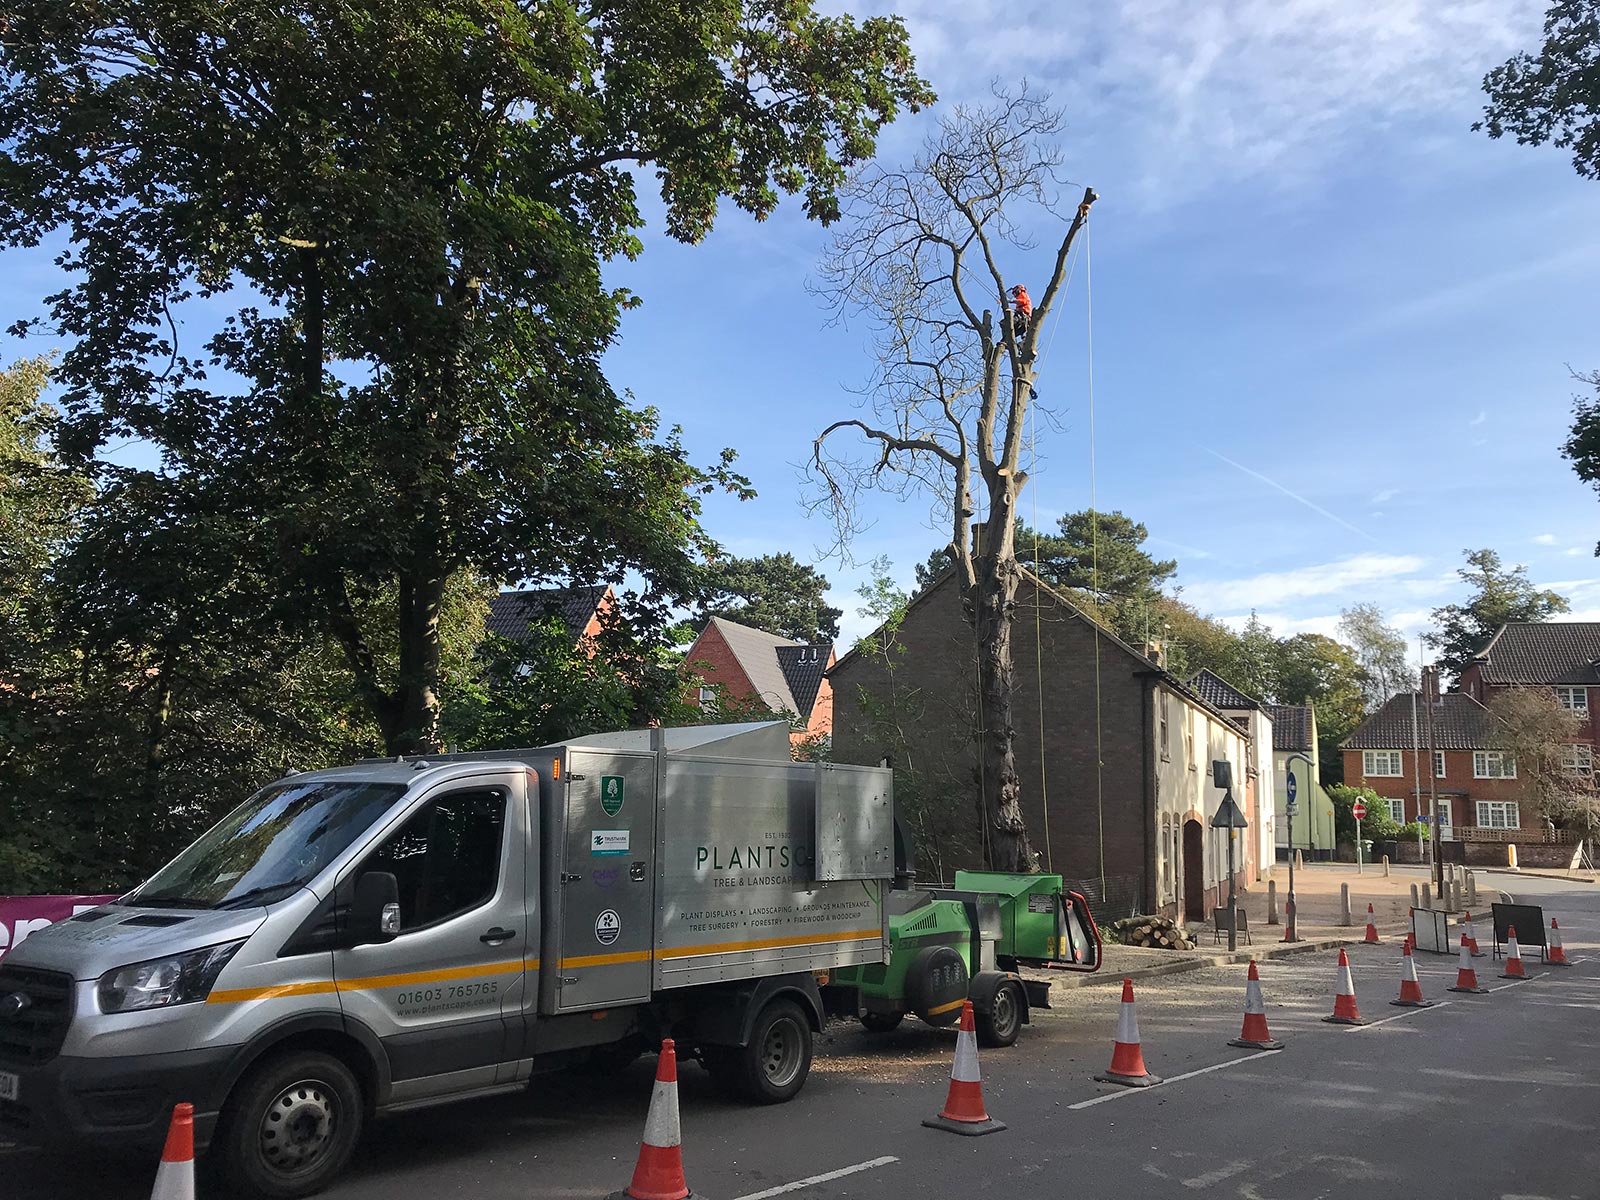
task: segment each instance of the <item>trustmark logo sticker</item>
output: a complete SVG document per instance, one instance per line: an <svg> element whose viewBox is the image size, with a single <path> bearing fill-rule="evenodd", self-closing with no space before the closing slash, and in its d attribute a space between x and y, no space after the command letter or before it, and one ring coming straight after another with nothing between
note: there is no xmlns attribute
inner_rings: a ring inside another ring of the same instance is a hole
<svg viewBox="0 0 1600 1200"><path fill-rule="evenodd" d="M630 848L630 831L625 829L621 830L597 830L591 830L590 840L591 854L599 856L626 854Z"/></svg>
<svg viewBox="0 0 1600 1200"><path fill-rule="evenodd" d="M596 919L594 929L596 940L602 945L610 946L620 937L621 928L619 915L615 910L606 909L599 913Z"/></svg>

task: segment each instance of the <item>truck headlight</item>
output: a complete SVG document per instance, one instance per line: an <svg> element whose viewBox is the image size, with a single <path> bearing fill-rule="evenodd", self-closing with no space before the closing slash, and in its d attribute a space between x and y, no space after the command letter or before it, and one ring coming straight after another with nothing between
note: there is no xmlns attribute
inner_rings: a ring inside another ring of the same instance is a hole
<svg viewBox="0 0 1600 1200"><path fill-rule="evenodd" d="M245 942L241 940L113 969L101 977L96 988L100 1007L104 1013L129 1012L204 1000L224 967Z"/></svg>

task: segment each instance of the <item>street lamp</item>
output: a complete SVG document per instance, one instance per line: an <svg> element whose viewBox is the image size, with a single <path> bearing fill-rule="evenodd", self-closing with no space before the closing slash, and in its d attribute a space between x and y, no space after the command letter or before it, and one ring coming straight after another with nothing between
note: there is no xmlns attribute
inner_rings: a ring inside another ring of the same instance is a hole
<svg viewBox="0 0 1600 1200"><path fill-rule="evenodd" d="M1298 942L1296 922L1296 898L1294 878L1295 847L1293 841L1293 820L1298 808L1295 776L1290 765L1297 759L1305 764L1308 778L1314 783L1314 763L1301 752L1294 752L1286 757L1286 781L1288 791L1286 805L1288 848L1289 886L1286 907L1286 930L1283 942Z"/></svg>

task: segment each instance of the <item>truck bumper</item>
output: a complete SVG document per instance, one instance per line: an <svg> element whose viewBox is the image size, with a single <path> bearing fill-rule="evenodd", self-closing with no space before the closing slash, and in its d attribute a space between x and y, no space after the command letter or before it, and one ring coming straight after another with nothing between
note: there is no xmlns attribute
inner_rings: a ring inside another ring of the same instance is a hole
<svg viewBox="0 0 1600 1200"><path fill-rule="evenodd" d="M104 1149L161 1146L175 1105L181 1101L195 1105L195 1140L200 1147L210 1139L222 1101L228 1065L237 1047L218 1047L163 1054L100 1059L60 1056L45 1064L20 1068L0 1061L0 1068L21 1077L17 1101L0 1100L0 1138L55 1148L91 1143Z"/></svg>

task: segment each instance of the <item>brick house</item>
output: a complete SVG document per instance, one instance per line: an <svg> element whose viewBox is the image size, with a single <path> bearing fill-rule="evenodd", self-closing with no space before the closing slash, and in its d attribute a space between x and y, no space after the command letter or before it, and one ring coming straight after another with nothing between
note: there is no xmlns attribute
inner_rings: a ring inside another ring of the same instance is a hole
<svg viewBox="0 0 1600 1200"><path fill-rule="evenodd" d="M1547 622L1504 624L1460 675L1455 688L1487 707L1497 693L1516 687L1540 686L1553 688L1560 703L1577 714L1584 724L1581 748L1575 756L1574 767L1592 771L1593 751L1600 741L1600 622Z"/></svg>
<svg viewBox="0 0 1600 1200"><path fill-rule="evenodd" d="M1515 759L1496 747L1495 718L1474 696L1464 692L1442 693L1432 712L1434 753L1428 753L1426 701L1416 692L1394 695L1341 744L1347 784L1370 787L1388 802L1391 817L1405 824L1428 811L1430 787L1435 798L1441 841L1454 841L1468 829L1515 830L1522 827L1523 814Z"/></svg>
<svg viewBox="0 0 1600 1200"><path fill-rule="evenodd" d="M560 620L571 635L575 645L598 636L608 615L617 603L614 591L609 585L579 585L577 586L502 591L492 598L486 620L486 633L514 640L525 639L530 624L553 616Z"/></svg>
<svg viewBox="0 0 1600 1200"><path fill-rule="evenodd" d="M700 680L702 703L711 703L716 685L722 687L732 700L758 699L775 713L791 716L804 726L791 731L791 743L830 739L833 727L833 689L825 674L835 661L832 643L806 644L714 616L693 642L685 658L689 673Z"/></svg>
<svg viewBox="0 0 1600 1200"><path fill-rule="evenodd" d="M1211 763L1219 759L1232 763L1235 800L1244 808L1251 751L1247 731L1165 669L1158 660L1133 649L1075 607L1067 598L1024 570L1013 623L1015 748L1024 817L1042 868L1063 875L1106 920L1149 911L1201 920L1226 896L1227 834L1208 825L1223 796L1212 784ZM975 735L981 716L976 691L976 648L953 571L913 598L892 637L880 629L870 642L890 641L889 653L872 653L859 643L828 671L834 690L834 758L842 762L877 764L891 759L897 736L916 762L937 765L945 786L970 795L979 777ZM1262 867L1248 833L1236 839L1236 884L1246 887ZM964 861L943 863L945 870L983 865L975 850ZM892 732L877 713L895 713ZM1253 830L1261 814L1245 810ZM970 806L955 805L966 821Z"/></svg>

